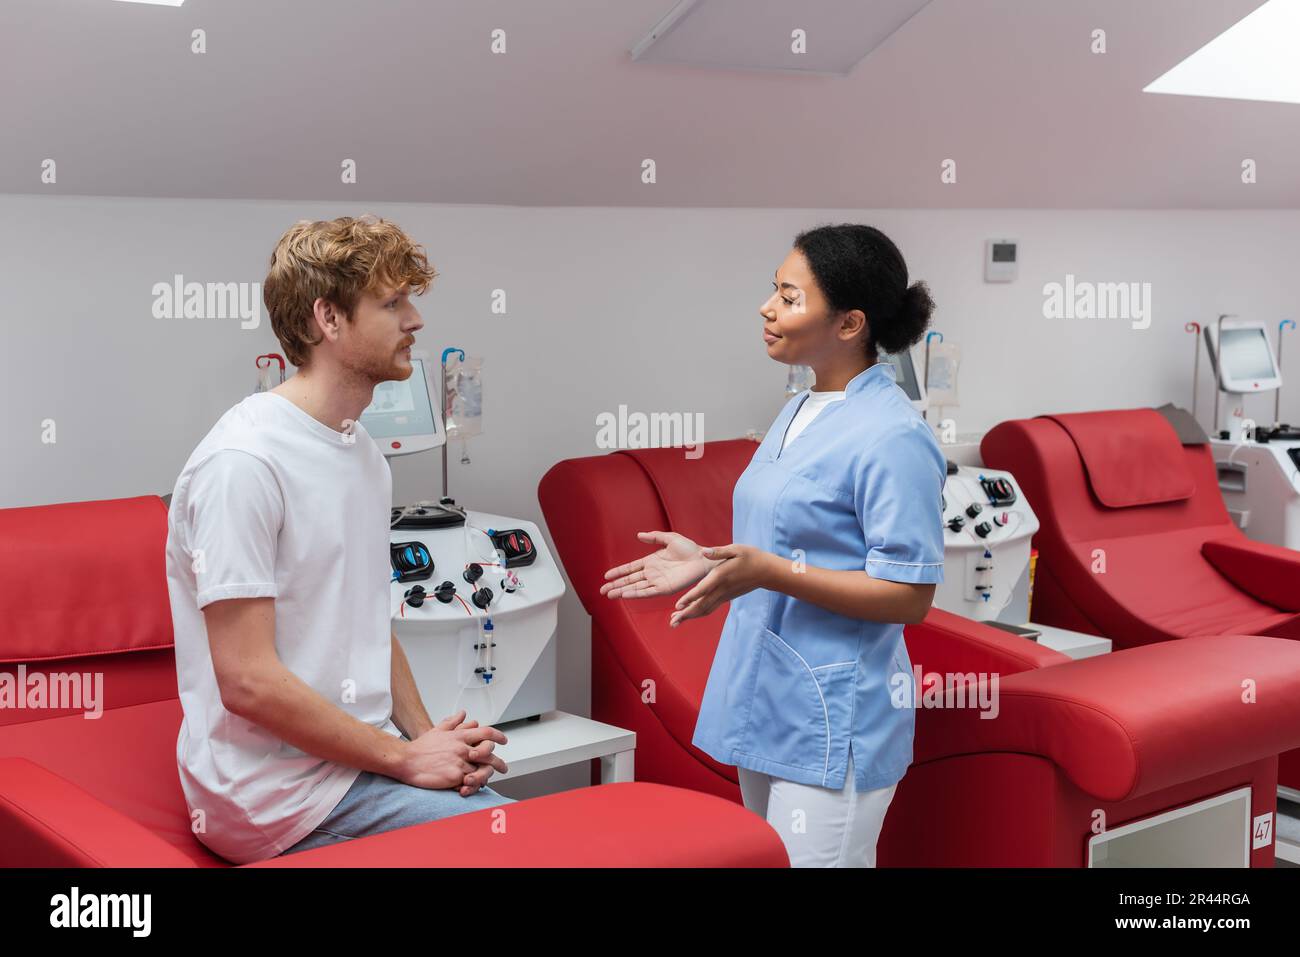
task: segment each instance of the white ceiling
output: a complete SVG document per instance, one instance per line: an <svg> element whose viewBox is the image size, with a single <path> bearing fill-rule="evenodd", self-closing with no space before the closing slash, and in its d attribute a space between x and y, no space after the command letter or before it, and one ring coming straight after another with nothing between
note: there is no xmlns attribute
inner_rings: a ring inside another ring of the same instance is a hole
<svg viewBox="0 0 1300 957"><path fill-rule="evenodd" d="M664 0L188 0L180 9L106 0L0 0L0 192L188 197L606 206L1300 208L1300 105L1143 94L1141 88L1261 4L1261 0L933 0L843 78L632 62L629 52L676 2ZM1245 157L1257 161L1258 183L1243 186L1240 171ZM507 54L489 53L489 32L506 30ZM190 31L205 29L208 53L190 53ZM657 163L657 183L641 183L641 162L649 156ZM41 162L56 159L58 183L41 185ZM340 162L357 161L357 184L340 183ZM1108 53L1090 53L1090 33L1106 30ZM957 162L957 183L940 183L941 162Z"/></svg>

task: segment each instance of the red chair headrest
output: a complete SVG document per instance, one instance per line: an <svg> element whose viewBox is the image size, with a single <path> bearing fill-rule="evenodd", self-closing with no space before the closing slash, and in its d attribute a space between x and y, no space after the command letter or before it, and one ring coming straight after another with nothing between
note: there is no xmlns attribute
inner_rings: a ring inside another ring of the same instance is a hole
<svg viewBox="0 0 1300 957"><path fill-rule="evenodd" d="M617 453L632 457L644 471L657 492L672 530L706 546L730 543L732 538L731 498L736 482L753 457L758 447L754 442L742 439L709 442L698 446L699 458L687 458L687 450L680 448L657 448L622 450Z"/></svg>
<svg viewBox="0 0 1300 957"><path fill-rule="evenodd" d="M0 510L0 622L0 662L29 662L170 647L174 643L166 573L167 508L156 495L131 498Z"/></svg>
<svg viewBox="0 0 1300 957"><path fill-rule="evenodd" d="M1060 414L1041 416L1059 424L1069 435L1078 451L1091 489L1098 502L1109 508L1122 508L1185 500L1193 495L1195 488L1178 435L1165 417L1153 409L1136 409Z"/></svg>

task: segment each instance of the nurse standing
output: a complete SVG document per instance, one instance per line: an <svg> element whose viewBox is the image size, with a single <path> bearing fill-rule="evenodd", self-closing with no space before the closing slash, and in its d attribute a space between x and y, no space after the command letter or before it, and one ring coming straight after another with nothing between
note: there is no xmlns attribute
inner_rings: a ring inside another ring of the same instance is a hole
<svg viewBox="0 0 1300 957"><path fill-rule="evenodd" d="M912 758L914 711L893 705L890 692L906 682L903 700L913 701L911 670L902 625L923 620L943 574L941 496L947 465L933 434L894 380L893 367L879 354L901 352L922 338L934 306L924 282L909 283L904 258L891 240L872 226L844 224L801 232L774 278L772 295L760 309L767 352L777 362L808 365L816 374L816 388L792 397L775 421L733 491L733 543L708 549L672 532L638 532L641 542L662 546L651 555L607 571L601 591L611 598L645 598L685 591L670 619L672 627L731 602L703 698L693 744L717 760L737 767L744 802L779 832L794 866L870 867L887 807Z"/></svg>

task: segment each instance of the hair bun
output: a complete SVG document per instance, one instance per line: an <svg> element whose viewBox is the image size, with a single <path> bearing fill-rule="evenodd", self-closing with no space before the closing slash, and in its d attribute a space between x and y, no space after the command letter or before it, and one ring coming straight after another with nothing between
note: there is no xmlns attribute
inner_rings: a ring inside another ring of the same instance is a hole
<svg viewBox="0 0 1300 957"><path fill-rule="evenodd" d="M904 317L921 316L928 319L935 306L924 281L917 280L910 285L904 292L901 303L900 311Z"/></svg>
<svg viewBox="0 0 1300 957"><path fill-rule="evenodd" d="M919 280L906 287L900 300L895 321L885 335L880 336L879 345L888 353L897 353L919 341L929 325L935 306L925 282Z"/></svg>

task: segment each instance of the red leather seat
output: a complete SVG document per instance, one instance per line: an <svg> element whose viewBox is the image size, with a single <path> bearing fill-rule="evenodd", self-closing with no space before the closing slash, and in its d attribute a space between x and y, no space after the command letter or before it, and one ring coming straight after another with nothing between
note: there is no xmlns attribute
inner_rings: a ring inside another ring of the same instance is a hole
<svg viewBox="0 0 1300 957"><path fill-rule="evenodd" d="M0 622L0 680L15 688L67 674L102 674L102 701L64 708L0 706L0 866L230 866L195 838L176 769L176 744L182 713L177 690L164 562L166 508L156 496L0 511ZM493 832L490 809L275 859L252 866L788 866L788 857L776 833L755 815L714 797L656 784L636 782L569 791L510 805L505 834Z"/></svg>
<svg viewBox="0 0 1300 957"><path fill-rule="evenodd" d="M1243 786L1252 787L1252 815L1275 810L1277 753L1300 745L1300 645L1268 637L1222 636L1077 660L1004 632L934 609L923 623L905 628L910 658L924 673L997 675L999 711L995 721L970 708L921 708L918 712L913 764L896 792L877 846L881 866L1081 866L1098 819L1112 827ZM592 717L637 730L639 778L698 789L740 801L734 768L719 765L689 744L726 609L670 630L666 623L675 599L611 600L599 594L605 570L651 551L634 537L637 531L673 530L708 546L730 542L732 489L756 447L751 441L710 442L699 459L687 458L680 449L632 450L559 462L542 479L538 492L548 529L573 587L592 619ZM1258 699L1249 709L1241 703L1241 675L1254 680ZM1272 844L1251 852L1254 866L1272 866Z"/></svg>
<svg viewBox="0 0 1300 957"><path fill-rule="evenodd" d="M731 490L758 446L746 440L707 443L703 456L688 460L683 449L643 449L559 462L548 471L539 485L539 497L553 541L576 594L592 617L592 718L637 731L637 775L643 780L671 783L738 800L736 769L718 763L690 744L714 652L721 634L726 609L669 629L668 618L677 597L616 602L598 594L606 570L651 550L637 540L636 531L673 530L703 544L724 544L731 541Z"/></svg>
<svg viewBox="0 0 1300 957"><path fill-rule="evenodd" d="M1005 422L990 430L980 445L985 465L1014 473L1041 523L1033 542L1038 551L1032 606L1033 621L1109 638L1117 649L1185 638L1237 634L1300 638L1300 552L1249 540L1232 522L1220 493L1213 454L1207 444L1182 444L1170 423L1153 408L1052 415ZM1279 781L1288 787L1300 788L1300 750L1280 756Z"/></svg>

